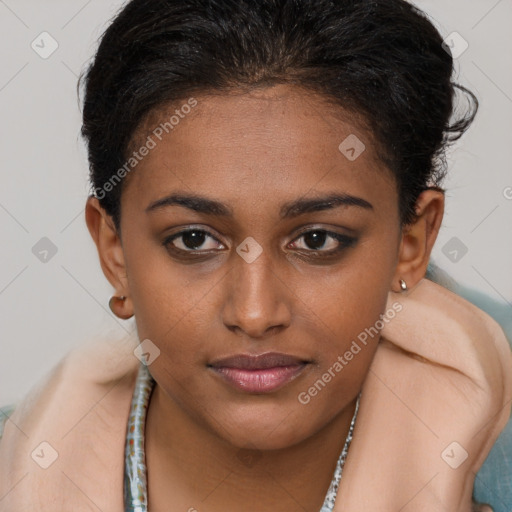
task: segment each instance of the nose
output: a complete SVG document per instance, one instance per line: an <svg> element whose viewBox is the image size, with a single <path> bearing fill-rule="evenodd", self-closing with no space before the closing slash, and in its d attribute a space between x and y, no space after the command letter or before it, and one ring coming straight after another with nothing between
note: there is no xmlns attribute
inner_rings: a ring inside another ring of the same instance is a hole
<svg viewBox="0 0 512 512"><path fill-rule="evenodd" d="M285 277L281 275L272 267L271 258L264 251L254 262L248 263L237 255L233 270L226 276L226 295L222 313L224 325L232 331L245 334L248 338L261 339L272 334L276 334L290 325L291 315L291 297L294 293L285 285Z"/></svg>

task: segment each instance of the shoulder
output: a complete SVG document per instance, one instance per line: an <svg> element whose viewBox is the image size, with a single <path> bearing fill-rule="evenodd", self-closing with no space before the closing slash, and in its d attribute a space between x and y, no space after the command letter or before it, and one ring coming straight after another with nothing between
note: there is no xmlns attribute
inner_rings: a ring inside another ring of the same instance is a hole
<svg viewBox="0 0 512 512"><path fill-rule="evenodd" d="M485 461L476 475L474 490L475 501L492 505L494 512L510 512L512 508L512 417L508 417L508 421L498 437ZM499 301L488 295L483 293L476 289L465 286L457 282L443 270L431 262L427 274L427 278L462 297L492 317L499 325L507 337L508 344L512 344L512 317L510 313L510 305L505 302Z"/></svg>

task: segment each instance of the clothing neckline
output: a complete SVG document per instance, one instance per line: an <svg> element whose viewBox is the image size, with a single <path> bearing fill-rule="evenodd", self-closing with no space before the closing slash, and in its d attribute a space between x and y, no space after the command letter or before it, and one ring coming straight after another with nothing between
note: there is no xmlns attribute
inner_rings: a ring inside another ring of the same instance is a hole
<svg viewBox="0 0 512 512"><path fill-rule="evenodd" d="M150 397L154 388L155 382L148 369L146 364L141 363L138 372L132 399L127 428L125 447L124 496L125 512L147 512L147 483L144 442L146 415ZM356 405L344 446L341 452L328 490L321 508L319 512L332 512L345 462L352 439L360 401L361 393L357 397Z"/></svg>

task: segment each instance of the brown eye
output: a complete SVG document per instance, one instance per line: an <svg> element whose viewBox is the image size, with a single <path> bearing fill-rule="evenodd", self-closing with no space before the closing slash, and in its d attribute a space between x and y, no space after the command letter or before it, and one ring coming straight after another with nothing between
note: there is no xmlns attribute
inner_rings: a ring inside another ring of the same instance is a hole
<svg viewBox="0 0 512 512"><path fill-rule="evenodd" d="M209 239L220 243L210 234L204 230L194 229L192 230L188 230L177 233L165 239L162 245L168 246L170 245L177 250L187 252L206 251L215 249L215 243L208 242Z"/></svg>
<svg viewBox="0 0 512 512"><path fill-rule="evenodd" d="M303 247L297 247L297 242L292 243L296 248L303 249L307 252L322 252L327 254L331 254L352 246L356 243L357 239L344 235L324 230L320 230L311 230L302 234L297 240L304 239Z"/></svg>

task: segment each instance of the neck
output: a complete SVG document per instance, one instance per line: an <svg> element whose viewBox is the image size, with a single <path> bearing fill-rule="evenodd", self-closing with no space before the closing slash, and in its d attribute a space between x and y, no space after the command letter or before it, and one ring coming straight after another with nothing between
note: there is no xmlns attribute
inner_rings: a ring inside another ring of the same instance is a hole
<svg viewBox="0 0 512 512"><path fill-rule="evenodd" d="M148 491L148 509L153 512L174 511L223 512L246 509L249 502L253 512L274 511L303 511L319 512L333 476L337 461L345 443L356 404L355 399L318 432L303 441L286 448L262 451L242 449L233 445L197 423L188 415L156 383L148 406L145 443Z"/></svg>

